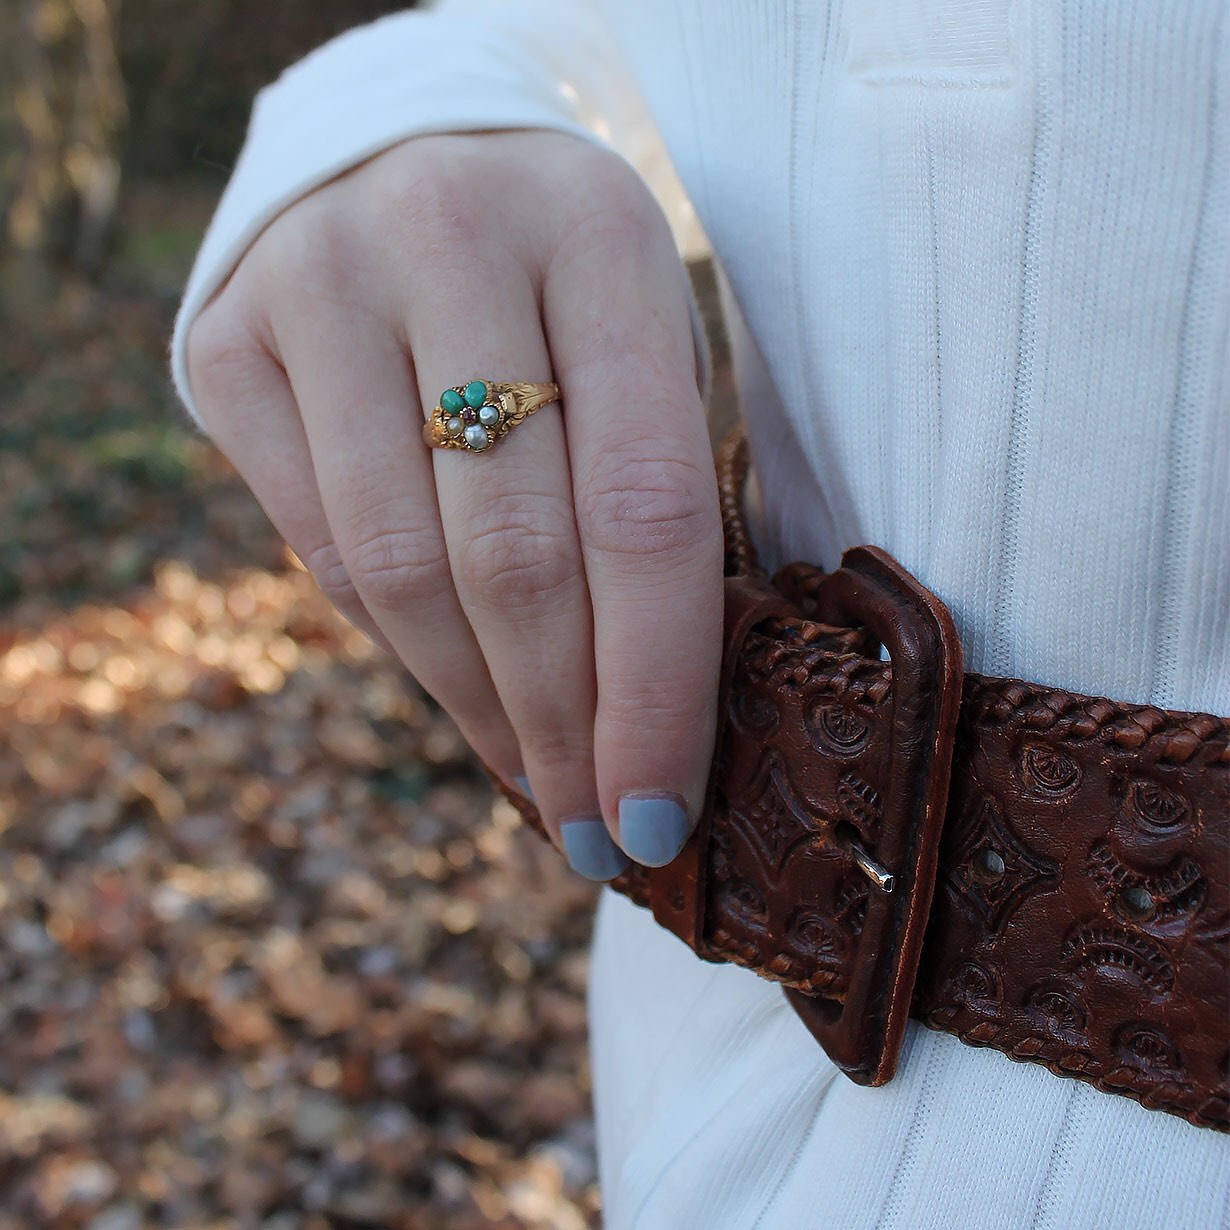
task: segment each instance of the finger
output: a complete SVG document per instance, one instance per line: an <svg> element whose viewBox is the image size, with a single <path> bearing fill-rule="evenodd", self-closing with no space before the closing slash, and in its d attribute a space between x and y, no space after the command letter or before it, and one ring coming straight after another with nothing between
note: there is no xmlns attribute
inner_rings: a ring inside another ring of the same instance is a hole
<svg viewBox="0 0 1230 1230"><path fill-rule="evenodd" d="M598 697L595 732L595 765L604 813L616 821L620 845L634 860L661 866L678 854L702 806L713 749L723 613L722 538L711 449L697 388L683 271L664 223L651 207L601 217L573 232L550 263L544 287L544 317L563 394L577 519L594 614Z"/></svg>
<svg viewBox="0 0 1230 1230"><path fill-rule="evenodd" d="M358 312L330 296L310 296L293 304L282 303L273 321L278 347L299 405L323 505L335 542L363 603L414 677L446 709L470 744L505 780L514 781L522 772L520 750L453 587L441 531L429 461L420 437L421 413L406 354L394 332L373 315Z"/></svg>
<svg viewBox="0 0 1230 1230"><path fill-rule="evenodd" d="M193 325L188 352L190 375L201 418L211 437L244 480L280 534L340 612L386 651L396 653L360 600L331 535L319 495L307 443L294 398L282 368L255 335L222 303L221 310L203 316Z"/></svg>
<svg viewBox="0 0 1230 1230"><path fill-rule="evenodd" d="M568 460L557 406L543 407L484 455L462 450L434 450L434 463L441 520L457 591L516 734L537 805L548 830L576 870L593 879L610 880L628 865L602 824L594 777L592 736L596 699L591 614L573 511ZM474 377L502 380L549 380L551 370L540 324L536 290L524 265L505 250L476 251L448 249L437 293L408 304L408 326L424 408L440 404L441 390Z"/></svg>

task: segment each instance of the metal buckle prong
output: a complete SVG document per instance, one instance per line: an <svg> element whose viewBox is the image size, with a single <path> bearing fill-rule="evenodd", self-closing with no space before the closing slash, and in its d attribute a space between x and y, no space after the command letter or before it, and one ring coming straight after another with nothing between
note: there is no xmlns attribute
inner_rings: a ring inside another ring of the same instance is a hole
<svg viewBox="0 0 1230 1230"><path fill-rule="evenodd" d="M892 893L894 886L894 876L878 862L856 841L847 842L847 848L857 865L875 887L885 893Z"/></svg>

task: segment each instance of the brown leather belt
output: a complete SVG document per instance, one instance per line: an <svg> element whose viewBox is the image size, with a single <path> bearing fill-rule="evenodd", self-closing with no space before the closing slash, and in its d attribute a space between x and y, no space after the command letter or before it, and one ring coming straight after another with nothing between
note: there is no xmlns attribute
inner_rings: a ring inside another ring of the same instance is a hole
<svg viewBox="0 0 1230 1230"><path fill-rule="evenodd" d="M735 962L777 982L833 1061L856 1082L878 1086L894 1072L908 1015L959 1037L1224 1131L1230 1119L1230 719L1095 699L1020 681L963 674L959 642L947 609L885 553L866 546L849 551L834 574L794 563L769 580L758 567L740 509L748 448L737 431L717 454L727 549L726 620L718 745L705 813L679 858L660 870L635 866L613 883L707 960ZM509 795L529 823L542 831L533 805Z"/></svg>

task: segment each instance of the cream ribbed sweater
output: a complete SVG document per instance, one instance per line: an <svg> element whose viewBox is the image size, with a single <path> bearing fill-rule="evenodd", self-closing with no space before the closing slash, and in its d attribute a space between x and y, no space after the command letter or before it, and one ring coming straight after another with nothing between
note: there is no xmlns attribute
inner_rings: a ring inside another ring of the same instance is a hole
<svg viewBox="0 0 1230 1230"><path fill-rule="evenodd" d="M951 605L971 669L1166 706L1230 712L1230 4L1214 0L621 0L600 17L586 0L456 0L431 15L403 14L349 34L308 58L259 96L247 145L199 256L177 325L172 364L186 402L183 330L269 218L316 184L410 133L534 125L598 133L663 183L667 177L642 115L646 102L728 278L738 376L763 496L758 537L768 559L833 562L848 544L882 544ZM1206 1227L1230 1225L1230 1140L923 1029L911 1029L900 1076L883 1090L857 1089L835 1073L774 989L741 970L704 966L631 906L608 895L600 913L591 995L598 1116L607 1225L657 1230L775 1227Z"/></svg>

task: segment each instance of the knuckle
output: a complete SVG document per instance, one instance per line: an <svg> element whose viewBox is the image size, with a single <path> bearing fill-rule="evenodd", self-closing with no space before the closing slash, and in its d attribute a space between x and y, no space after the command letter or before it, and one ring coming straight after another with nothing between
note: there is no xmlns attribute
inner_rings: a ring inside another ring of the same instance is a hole
<svg viewBox="0 0 1230 1230"><path fill-rule="evenodd" d="M675 689L654 685L635 690L623 689L605 696L598 718L606 734L621 745L638 747L651 746L660 749L680 740L689 745L694 742L700 717L696 700Z"/></svg>
<svg viewBox="0 0 1230 1230"><path fill-rule="evenodd" d="M504 508L494 507L485 526L468 536L455 553L458 580L476 600L512 612L529 610L569 587L580 576L581 564L573 536L558 525L550 523L540 511L537 515L512 502Z"/></svg>
<svg viewBox="0 0 1230 1230"><path fill-rule="evenodd" d="M303 198L275 220L254 246L249 256L253 264L253 275L269 298L284 304L295 304L304 296L329 300L345 300L348 288L353 286L362 256L351 211L338 207L327 190Z"/></svg>
<svg viewBox="0 0 1230 1230"><path fill-rule="evenodd" d="M667 457L647 457L642 453L618 448L601 458L601 469L581 486L577 500L578 515L586 530L587 544L604 555L672 558L696 552L706 546L721 545L715 481L688 461Z"/></svg>
<svg viewBox="0 0 1230 1230"><path fill-rule="evenodd" d="M316 580L321 589L334 605L344 611L361 604L355 585L335 543L331 539L309 551L303 558L304 565Z"/></svg>
<svg viewBox="0 0 1230 1230"><path fill-rule="evenodd" d="M449 588L450 580L447 558L438 535L426 528L381 528L359 536L347 553L350 575L366 606L390 612L402 611L435 601Z"/></svg>
<svg viewBox="0 0 1230 1230"><path fill-rule="evenodd" d="M222 296L207 306L191 325L185 341L185 357L188 379L203 420L212 432L216 432L228 406L245 398L249 386L268 360L245 315L229 296Z"/></svg>
<svg viewBox="0 0 1230 1230"><path fill-rule="evenodd" d="M593 756L593 740L587 724L567 723L560 714L560 720L554 724L540 723L536 725L522 723L518 731L519 740L525 756L547 773L558 774L563 778L575 778L578 773L592 772Z"/></svg>
<svg viewBox="0 0 1230 1230"><path fill-rule="evenodd" d="M681 766L707 760L711 754L716 704L717 679L712 680L712 693L697 688L693 680L684 681L688 685L671 687L664 671L662 680L636 688L610 689L602 696L596 718L596 741L612 758L645 770L655 765Z"/></svg>
<svg viewBox="0 0 1230 1230"><path fill-rule="evenodd" d="M662 211L638 177L618 159L606 157L595 160L577 180L578 188L560 215L568 221L559 249L565 260L586 259L611 259L643 251L656 252L664 237L673 252L673 243Z"/></svg>
<svg viewBox="0 0 1230 1230"><path fill-rule="evenodd" d="M252 352L252 341L222 300L217 300L202 311L193 323L186 338L186 358L189 374L198 393L213 383L219 375L239 362L249 360Z"/></svg>
<svg viewBox="0 0 1230 1230"><path fill-rule="evenodd" d="M648 258L651 248L652 220L643 218L637 208L626 208L616 203L607 203L597 207L575 222L567 242L560 245L556 262L567 273L568 267L575 264L594 265L613 265L631 259L642 261Z"/></svg>
<svg viewBox="0 0 1230 1230"><path fill-rule="evenodd" d="M399 163L397 173L383 191L380 212L389 231L417 249L447 251L467 250L480 240L479 207L487 194L475 191L478 184L472 159L446 143L426 142L414 151L414 156Z"/></svg>

